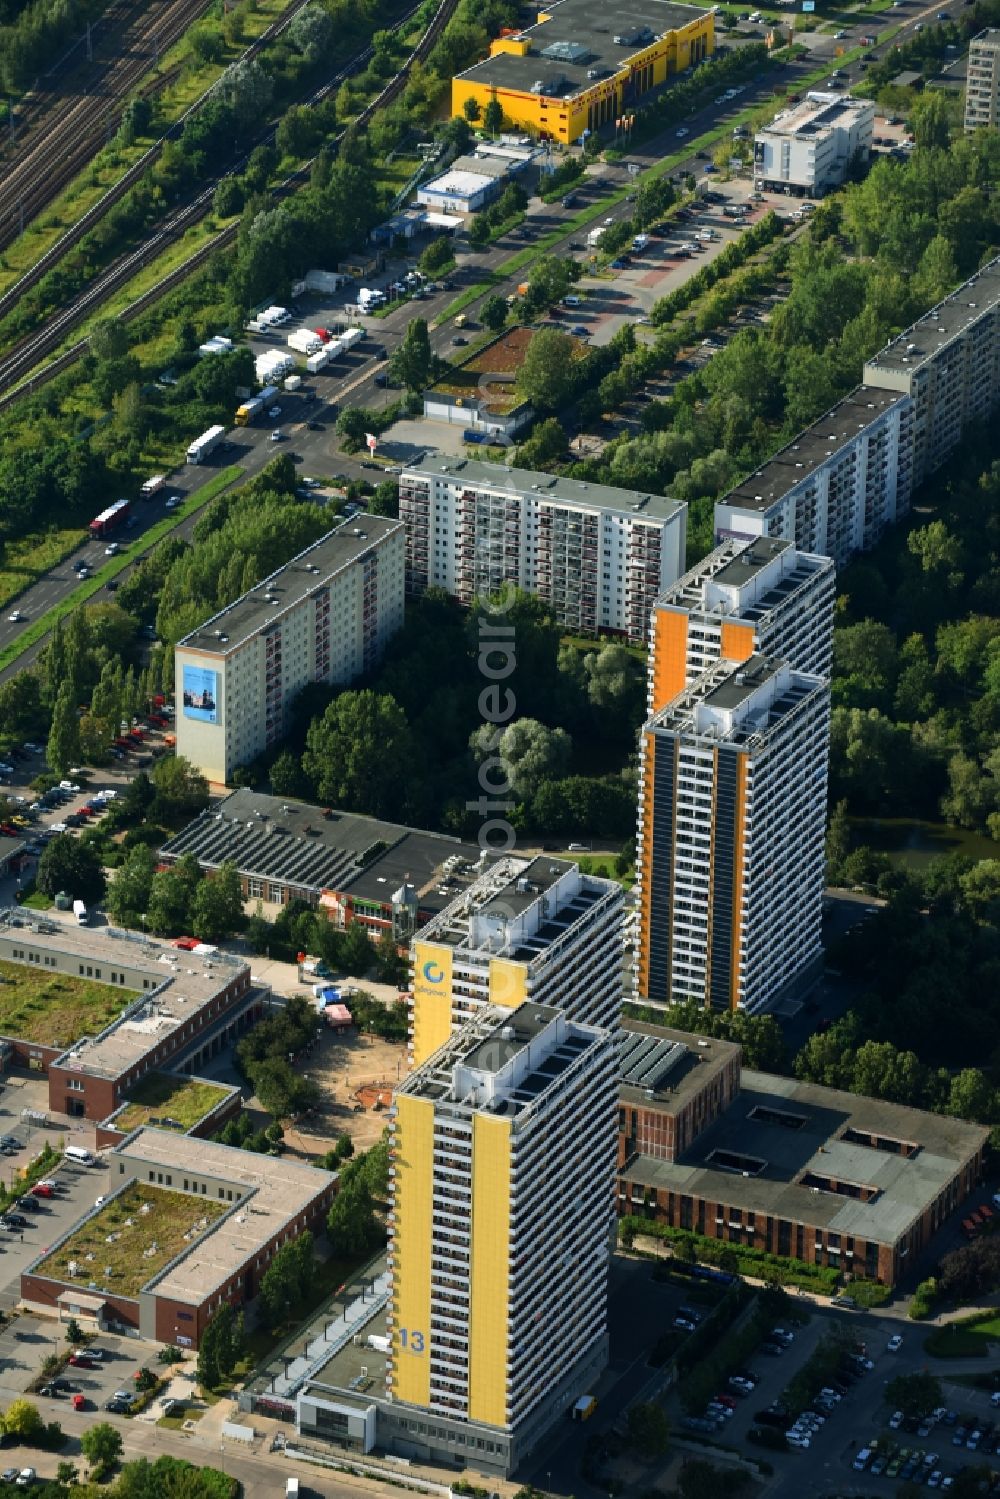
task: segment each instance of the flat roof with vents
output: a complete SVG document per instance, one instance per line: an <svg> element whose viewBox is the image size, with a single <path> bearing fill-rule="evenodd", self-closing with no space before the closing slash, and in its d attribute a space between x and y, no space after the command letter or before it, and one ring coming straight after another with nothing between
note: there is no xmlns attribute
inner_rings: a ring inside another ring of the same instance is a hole
<svg viewBox="0 0 1000 1499"><path fill-rule="evenodd" d="M331 582L337 573L354 563L394 532L404 533L403 524L396 520L364 514L346 520L212 618L179 641L176 650L222 657L230 655L280 617Z"/></svg>
<svg viewBox="0 0 1000 1499"><path fill-rule="evenodd" d="M611 8L599 0L558 0L544 8L543 19L521 29L532 48L524 57L502 52L487 58L458 76L487 86L556 98L571 98L594 87L595 79L628 72L632 58L663 36L701 20L707 14L704 7L676 3L672 0L617 0Z"/></svg>
<svg viewBox="0 0 1000 1499"><path fill-rule="evenodd" d="M741 1049L738 1044L718 1039L699 1038L693 1034L635 1020L626 1014L622 1020L618 1038L618 1069L620 1099L669 1115L675 1114L712 1083L718 1073L739 1060Z"/></svg>
<svg viewBox="0 0 1000 1499"><path fill-rule="evenodd" d="M500 494L529 495L542 502L549 500L584 510L613 511L638 520L665 521L676 520L686 512L686 504L664 496L555 476L544 472L528 471L473 459L456 458L428 452L406 466L401 477L401 484L439 479L461 488L477 489Z"/></svg>
<svg viewBox="0 0 1000 1499"><path fill-rule="evenodd" d="M894 390L887 390L872 386L860 386L778 452L758 470L723 496L719 503L747 510L766 511L843 450L856 439L861 430L909 398Z"/></svg>
<svg viewBox="0 0 1000 1499"><path fill-rule="evenodd" d="M877 381L881 370L895 375L901 372L912 373L918 370L954 339L966 333L979 320L995 309L1000 301L1000 257L996 257L956 290L892 340L864 366L865 381Z"/></svg>
<svg viewBox="0 0 1000 1499"><path fill-rule="evenodd" d="M296 887L311 896L331 890L386 903L405 878L417 888L422 910L435 912L444 908L479 870L480 849L455 837L418 830L358 814L240 789L212 808L206 809L160 850L160 858L170 863L191 852L204 869L216 869L230 860L242 875Z"/></svg>

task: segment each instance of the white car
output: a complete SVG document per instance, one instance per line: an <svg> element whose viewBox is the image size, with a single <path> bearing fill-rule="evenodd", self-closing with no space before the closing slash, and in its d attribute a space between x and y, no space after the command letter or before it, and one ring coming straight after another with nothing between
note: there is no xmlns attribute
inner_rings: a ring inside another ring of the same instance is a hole
<svg viewBox="0 0 1000 1499"><path fill-rule="evenodd" d="M676 130L675 135L677 139L682 139L688 136L690 128L682 126Z"/></svg>
<svg viewBox="0 0 1000 1499"><path fill-rule="evenodd" d="M890 1429L896 1430L900 1428L904 1419L902 1410L895 1410L888 1420L888 1425Z"/></svg>
<svg viewBox="0 0 1000 1499"><path fill-rule="evenodd" d="M105 556L116 556L119 550L119 544L112 541L105 549Z"/></svg>
<svg viewBox="0 0 1000 1499"><path fill-rule="evenodd" d="M276 429L270 433L270 443L279 443L282 439L282 434L280 429Z"/></svg>
<svg viewBox="0 0 1000 1499"><path fill-rule="evenodd" d="M60 834L68 832L68 825L64 822L60 822L50 825L48 832L51 834Z"/></svg>
<svg viewBox="0 0 1000 1499"><path fill-rule="evenodd" d="M14 610L8 617L9 622L14 623L19 623L24 621L26 617L20 610Z"/></svg>
<svg viewBox="0 0 1000 1499"><path fill-rule="evenodd" d="M17 1487L27 1487L33 1484L36 1477L36 1470L32 1467L25 1467L19 1472L15 1482Z"/></svg>
<svg viewBox="0 0 1000 1499"><path fill-rule="evenodd" d="M272 420L276 420L280 418L282 414L282 409L279 405L275 405L268 410L268 417Z"/></svg>
<svg viewBox="0 0 1000 1499"><path fill-rule="evenodd" d="M181 496L177 495L170 495L165 502L165 509L172 510L178 508L181 503Z"/></svg>
<svg viewBox="0 0 1000 1499"><path fill-rule="evenodd" d="M887 1350L892 1353L898 1352L902 1345L903 1340L901 1335L895 1333L888 1341L887 1346Z"/></svg>

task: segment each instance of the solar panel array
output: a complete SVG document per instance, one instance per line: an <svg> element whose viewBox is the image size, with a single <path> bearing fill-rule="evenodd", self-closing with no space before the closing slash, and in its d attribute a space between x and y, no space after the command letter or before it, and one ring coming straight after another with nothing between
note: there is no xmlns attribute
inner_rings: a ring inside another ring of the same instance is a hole
<svg viewBox="0 0 1000 1499"><path fill-rule="evenodd" d="M316 837L295 833L280 823L264 818L237 821L223 815L209 813L194 821L165 846L163 853L171 858L192 852L200 863L216 867L231 860L242 873L312 890L340 889L364 867L362 851L337 849Z"/></svg>
<svg viewBox="0 0 1000 1499"><path fill-rule="evenodd" d="M688 1047L681 1043L624 1029L621 1033L619 1049L619 1074L621 1081L643 1089L657 1090L688 1053Z"/></svg>

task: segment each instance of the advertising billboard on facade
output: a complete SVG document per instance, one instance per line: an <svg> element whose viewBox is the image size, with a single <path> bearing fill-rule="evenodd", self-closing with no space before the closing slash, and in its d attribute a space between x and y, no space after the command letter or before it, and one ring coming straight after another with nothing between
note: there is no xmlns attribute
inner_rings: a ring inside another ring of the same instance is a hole
<svg viewBox="0 0 1000 1499"><path fill-rule="evenodd" d="M188 718L203 722L214 723L218 722L218 674L214 670L185 665L183 669L183 715Z"/></svg>

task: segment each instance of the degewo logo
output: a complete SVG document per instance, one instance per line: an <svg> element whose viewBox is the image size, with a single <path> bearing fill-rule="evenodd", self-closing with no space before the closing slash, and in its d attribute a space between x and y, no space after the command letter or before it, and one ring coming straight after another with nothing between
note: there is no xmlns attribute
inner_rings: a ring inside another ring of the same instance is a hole
<svg viewBox="0 0 1000 1499"><path fill-rule="evenodd" d="M443 971L439 964L433 960L429 960L423 964L422 973L425 980L432 985L437 985L443 982L445 976Z"/></svg>

